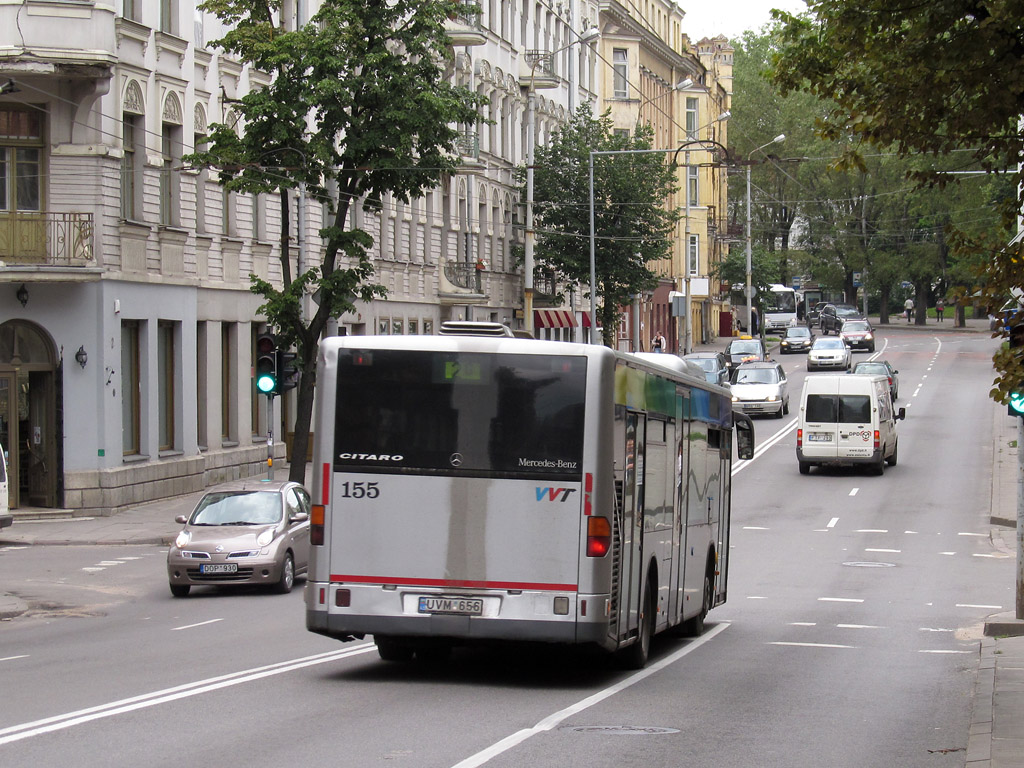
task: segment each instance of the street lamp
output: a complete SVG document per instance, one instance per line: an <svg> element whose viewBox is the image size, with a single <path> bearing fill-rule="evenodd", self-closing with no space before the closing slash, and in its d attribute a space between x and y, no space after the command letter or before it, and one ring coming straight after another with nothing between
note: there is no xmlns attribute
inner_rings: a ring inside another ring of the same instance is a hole
<svg viewBox="0 0 1024 768"><path fill-rule="evenodd" d="M534 331L533 314L533 281L535 236L533 210L534 198L534 160L535 138L535 96L534 83L536 67L541 60L539 56L531 65L528 88L527 103L527 151L526 162L527 166L526 213L524 251L524 315L525 329L532 336ZM588 43L599 37L601 31L594 26L582 34L575 40L547 54L552 56L578 43Z"/></svg>
<svg viewBox="0 0 1024 768"><path fill-rule="evenodd" d="M752 260L751 237L751 158L753 154L773 144L780 143L786 139L785 134L780 134L769 142L751 151L747 156L746 171L746 247L745 251L746 261L746 273L747 331L750 332L752 328Z"/></svg>

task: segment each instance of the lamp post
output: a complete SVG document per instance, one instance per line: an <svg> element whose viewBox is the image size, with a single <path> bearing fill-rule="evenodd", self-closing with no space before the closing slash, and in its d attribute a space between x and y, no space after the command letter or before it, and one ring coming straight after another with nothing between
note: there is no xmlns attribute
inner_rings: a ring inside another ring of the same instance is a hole
<svg viewBox="0 0 1024 768"><path fill-rule="evenodd" d="M746 174L746 235L745 240L746 274L747 332L751 332L752 326L752 255L751 232L751 157L757 152L773 144L780 143L786 139L785 134L780 134L768 142L752 151L747 155Z"/></svg>
<svg viewBox="0 0 1024 768"><path fill-rule="evenodd" d="M527 98L527 135L526 158L527 169L526 190L526 212L524 254L524 317L525 329L532 336L534 331L533 314L533 284L535 235L533 210L534 198L534 163L535 135L535 93L534 84L536 67L540 61L539 56L531 65ZM588 43L600 36L600 29L590 28L575 40L547 54L552 56L578 43Z"/></svg>
<svg viewBox="0 0 1024 768"><path fill-rule="evenodd" d="M588 174L589 202L589 242L590 251L589 256L591 305L590 312L592 334L596 336L596 297L597 293L596 282L596 242L595 219L594 186L594 157L599 156L665 153L674 152L673 164L675 164L679 152L688 146L696 144L709 144L722 150L725 154L728 162L728 151L726 147L717 141L706 139L686 142L678 147L666 149L618 150L593 150L589 151Z"/></svg>

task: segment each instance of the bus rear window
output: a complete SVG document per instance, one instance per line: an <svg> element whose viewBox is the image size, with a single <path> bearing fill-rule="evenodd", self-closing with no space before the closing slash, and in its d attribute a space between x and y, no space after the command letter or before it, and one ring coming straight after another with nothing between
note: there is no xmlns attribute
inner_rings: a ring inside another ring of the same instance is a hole
<svg viewBox="0 0 1024 768"><path fill-rule="evenodd" d="M495 476L581 475L586 373L586 357L394 350L343 349L339 351L334 470L417 471Z"/></svg>
<svg viewBox="0 0 1024 768"><path fill-rule="evenodd" d="M871 408L870 397L866 395L822 395L808 394L807 399L805 417L807 422L814 423L862 423L870 421Z"/></svg>

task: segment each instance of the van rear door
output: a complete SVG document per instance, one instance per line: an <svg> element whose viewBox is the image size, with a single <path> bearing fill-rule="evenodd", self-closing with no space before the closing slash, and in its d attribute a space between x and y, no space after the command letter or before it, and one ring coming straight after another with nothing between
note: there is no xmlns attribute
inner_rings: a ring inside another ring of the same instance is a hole
<svg viewBox="0 0 1024 768"><path fill-rule="evenodd" d="M810 458L836 459L839 444L838 413L838 394L834 391L822 391L809 391L806 395L803 415L805 426L805 432L803 436L803 446L805 455Z"/></svg>

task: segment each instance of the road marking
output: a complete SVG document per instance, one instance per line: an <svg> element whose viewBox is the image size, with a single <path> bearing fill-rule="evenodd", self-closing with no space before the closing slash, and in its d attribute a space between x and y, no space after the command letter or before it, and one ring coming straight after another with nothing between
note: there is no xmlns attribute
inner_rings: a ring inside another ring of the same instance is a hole
<svg viewBox="0 0 1024 768"><path fill-rule="evenodd" d="M171 631L176 631L198 627L215 623L225 620L222 618L218 618L194 624L177 627L172 628Z"/></svg>
<svg viewBox="0 0 1024 768"><path fill-rule="evenodd" d="M993 553L989 554L975 553L971 555L974 557L985 558L1002 559L1012 556L1004 553Z"/></svg>
<svg viewBox="0 0 1024 768"><path fill-rule="evenodd" d="M520 730L499 741L456 764L453 768L477 768L535 735L549 731L571 716L587 709L643 680L679 660L713 638L730 625L720 624L682 649L615 684L550 715L531 727Z"/></svg>
<svg viewBox="0 0 1024 768"><path fill-rule="evenodd" d="M972 651L962 650L948 650L950 649L943 650L919 650L918 653L941 654L962 654L973 653Z"/></svg>
<svg viewBox="0 0 1024 768"><path fill-rule="evenodd" d="M951 633L956 631L954 629L944 628L938 628L921 627L918 631L930 632Z"/></svg>
<svg viewBox="0 0 1024 768"><path fill-rule="evenodd" d="M873 548L865 548L865 552L890 553L900 553L903 551L899 549Z"/></svg>
<svg viewBox="0 0 1024 768"><path fill-rule="evenodd" d="M945 551L947 552L943 552L937 553L941 555L952 556L956 554L956 552L950 551Z"/></svg>
<svg viewBox="0 0 1024 768"><path fill-rule="evenodd" d="M330 652L228 674L96 706L0 729L0 745L22 740L104 718L126 713L257 680L373 651L375 647L371 642L341 651Z"/></svg>
<svg viewBox="0 0 1024 768"><path fill-rule="evenodd" d="M83 567L81 570L88 572L97 572L105 570L105 567Z"/></svg>
<svg viewBox="0 0 1024 768"><path fill-rule="evenodd" d="M762 600L769 599L765 596L761 596L751 595L746 597L746 599L757 600Z"/></svg>
<svg viewBox="0 0 1024 768"><path fill-rule="evenodd" d="M955 607L960 608L972 608L987 609L1002 610L1003 606L999 605L970 604L969 604L956 604Z"/></svg>
<svg viewBox="0 0 1024 768"><path fill-rule="evenodd" d="M0 658L0 662L7 661L15 660L29 657L29 655L16 655L12 656Z"/></svg>
<svg viewBox="0 0 1024 768"><path fill-rule="evenodd" d="M849 496L854 497L852 496L856 496L859 490L860 489L855 487L850 491Z"/></svg>
<svg viewBox="0 0 1024 768"><path fill-rule="evenodd" d="M855 532L860 533L888 533L889 531L885 529L860 529Z"/></svg>
<svg viewBox="0 0 1024 768"><path fill-rule="evenodd" d="M836 628L851 629L884 629L884 627L873 625L845 624L836 624Z"/></svg>
<svg viewBox="0 0 1024 768"><path fill-rule="evenodd" d="M838 602L859 603L863 603L864 599L847 598L827 597L819 597L817 601L830 602Z"/></svg>
<svg viewBox="0 0 1024 768"><path fill-rule="evenodd" d="M982 533L966 532L960 532L956 535L961 536L983 537L987 537L989 534Z"/></svg>
<svg viewBox="0 0 1024 768"><path fill-rule="evenodd" d="M921 389L921 388L920 384L911 397L915 398L917 397Z"/></svg>
<svg viewBox="0 0 1024 768"><path fill-rule="evenodd" d="M749 460L739 460L732 465L731 473L734 476L743 469L762 455L766 451L777 443L790 432L794 430L798 421L794 418L791 422L785 425L781 428L771 437L764 441L761 445L756 448L753 458Z"/></svg>
<svg viewBox="0 0 1024 768"><path fill-rule="evenodd" d="M845 649L852 649L856 647L854 646L839 644L812 643L808 642L787 642L777 641L768 643L766 644L785 646L810 647Z"/></svg>
<svg viewBox="0 0 1024 768"><path fill-rule="evenodd" d="M826 527L829 528L834 528L835 526L838 522L839 518L837 516L836 518L832 518Z"/></svg>
<svg viewBox="0 0 1024 768"><path fill-rule="evenodd" d="M767 527L755 526L743 526L743 530L769 530L771 529Z"/></svg>
<svg viewBox="0 0 1024 768"><path fill-rule="evenodd" d="M114 566L123 564L123 561L119 560L112 561L102 561L96 565L105 567L110 566Z"/></svg>
<svg viewBox="0 0 1024 768"><path fill-rule="evenodd" d="M790 625L793 626L801 626L810 627L817 626L817 622L791 622Z"/></svg>

